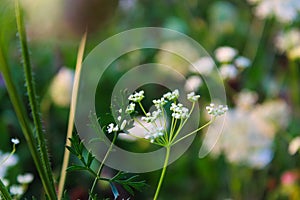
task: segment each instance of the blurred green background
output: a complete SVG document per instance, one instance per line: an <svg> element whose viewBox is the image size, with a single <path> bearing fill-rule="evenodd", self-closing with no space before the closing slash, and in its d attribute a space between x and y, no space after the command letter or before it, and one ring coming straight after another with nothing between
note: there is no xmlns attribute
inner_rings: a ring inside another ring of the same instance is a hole
<svg viewBox="0 0 300 200"><path fill-rule="evenodd" d="M165 0L161 1L141 0L64 0L42 1L20 0L23 6L34 74L42 112L49 152L55 179L58 180L62 162L68 120L70 95L76 60L78 46L84 31L88 30L88 35L85 56L103 40L125 30L141 27L162 27L172 29L185 34L197 41L214 59L220 70L223 64L216 57L216 49L223 46L229 46L251 61L251 65L237 72L233 77L224 78L228 104L230 108L224 132L212 153L202 159L198 158L199 149L202 144L202 134L198 134L192 145L182 157L169 166L159 199L178 199L182 200L215 199L300 199L300 171L299 142L290 143L300 135L300 102L299 90L300 80L299 75L300 59L300 1L294 0L267 4L267 0L254 1L238 0L221 1L217 0ZM7 169L3 176L13 184L18 174L27 172L34 173L35 179L21 199L34 197L42 198L42 187L7 93L4 81L0 76L0 150L2 153L11 151L10 137L18 137L21 141L16 153L18 160L17 164ZM121 57L111 65L100 85L105 85L97 95L97 110L101 116L101 125L107 125L113 118L105 114L110 112L110 95L114 85L122 75L131 68L141 64L158 62L167 60L172 67L179 61L167 55L161 55L159 51L150 49L135 51ZM0 0L0 40L20 93L30 115L24 84L20 50L12 1ZM93 179L89 175L79 172L72 172L67 174L66 191L70 199L86 199ZM161 171L150 172L141 175L140 179L145 179L148 185L142 192L138 192L130 199L151 199ZM207 88L204 84L195 88L202 95L200 105L204 107L210 103ZM144 150L148 147L143 144L128 142L120 140L118 144L132 150L137 149ZM100 183L97 189L101 197L113 198L108 184ZM165 92L164 88L152 86L146 88L147 95L156 98ZM105 168L104 176L111 176L116 172L112 169ZM174 48L185 48L184 44L174 40ZM186 78L195 75L190 71L185 71ZM130 196L121 189L123 199ZM72 157L70 163L78 162L76 158ZM202 121L206 120L203 114Z"/></svg>

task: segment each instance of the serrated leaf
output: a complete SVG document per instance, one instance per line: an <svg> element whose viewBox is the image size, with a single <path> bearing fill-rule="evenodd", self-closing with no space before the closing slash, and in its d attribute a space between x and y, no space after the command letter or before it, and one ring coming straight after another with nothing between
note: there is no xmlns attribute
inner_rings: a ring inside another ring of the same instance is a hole
<svg viewBox="0 0 300 200"><path fill-rule="evenodd" d="M115 185L113 184L115 183L110 182L110 186L113 193L114 197L115 200L119 197L119 193Z"/></svg>
<svg viewBox="0 0 300 200"><path fill-rule="evenodd" d="M67 168L67 172L74 171L78 171L87 170L87 168L83 166L73 165Z"/></svg>
<svg viewBox="0 0 300 200"><path fill-rule="evenodd" d="M132 188L127 185L122 185L124 189L128 192L133 196L134 194L134 192Z"/></svg>
<svg viewBox="0 0 300 200"><path fill-rule="evenodd" d="M73 155L78 156L77 151L76 153L75 149L71 148L73 147L67 146L66 147Z"/></svg>
<svg viewBox="0 0 300 200"><path fill-rule="evenodd" d="M91 152L88 152L87 166L90 167L95 157L93 156Z"/></svg>

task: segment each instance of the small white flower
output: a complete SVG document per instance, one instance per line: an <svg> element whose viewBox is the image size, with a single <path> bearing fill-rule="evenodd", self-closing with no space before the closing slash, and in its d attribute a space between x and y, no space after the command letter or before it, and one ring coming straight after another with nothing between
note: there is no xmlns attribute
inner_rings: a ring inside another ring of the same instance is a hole
<svg viewBox="0 0 300 200"><path fill-rule="evenodd" d="M16 145L20 143L20 142L18 138L12 138L11 141L14 145Z"/></svg>
<svg viewBox="0 0 300 200"><path fill-rule="evenodd" d="M10 188L10 193L13 195L17 196L21 196L24 192L23 187L19 185L12 185Z"/></svg>
<svg viewBox="0 0 300 200"><path fill-rule="evenodd" d="M227 46L222 46L224 47L220 47L215 50L215 55L216 59L221 63L224 63L231 62L237 54L238 52L237 50L231 47Z"/></svg>
<svg viewBox="0 0 300 200"><path fill-rule="evenodd" d="M128 99L134 102L140 102L144 97L144 91L142 90L138 92L136 92L128 97Z"/></svg>
<svg viewBox="0 0 300 200"><path fill-rule="evenodd" d="M144 122L150 123L156 120L159 115L161 114L161 110L159 109L157 110L152 112L152 116L151 113L146 113L146 116L141 118L141 120L146 121Z"/></svg>
<svg viewBox="0 0 300 200"><path fill-rule="evenodd" d="M153 100L153 102L156 108L159 109L167 103L167 101L162 97L161 99Z"/></svg>
<svg viewBox="0 0 300 200"><path fill-rule="evenodd" d="M300 136L297 137L296 137L289 143L289 147L288 149L290 154L293 155L299 151L300 147Z"/></svg>
<svg viewBox="0 0 300 200"><path fill-rule="evenodd" d="M135 108L135 103L131 103L127 106L126 111L126 113L130 114L134 112Z"/></svg>
<svg viewBox="0 0 300 200"><path fill-rule="evenodd" d="M220 68L220 72L223 79L232 79L236 78L236 77L238 73L238 71L234 65L228 64L223 64Z"/></svg>
<svg viewBox="0 0 300 200"><path fill-rule="evenodd" d="M34 178L34 176L30 173L25 173L27 174L19 175L17 177L17 181L21 184L27 184L32 182Z"/></svg>
<svg viewBox="0 0 300 200"><path fill-rule="evenodd" d="M117 132L119 129L117 124L116 126L112 123L110 123L107 128L108 133Z"/></svg>
<svg viewBox="0 0 300 200"><path fill-rule="evenodd" d="M118 116L117 120L120 121L121 121L121 116Z"/></svg>
<svg viewBox="0 0 300 200"><path fill-rule="evenodd" d="M189 110L187 108L183 107L183 105L179 103L179 104L172 103L170 109L172 112L173 110L172 117L174 117L176 119L181 119L188 118L189 116Z"/></svg>
<svg viewBox="0 0 300 200"><path fill-rule="evenodd" d="M187 79L184 87L186 91L194 91L198 90L201 85L203 84L202 80L199 76L195 75L191 76Z"/></svg>
<svg viewBox="0 0 300 200"><path fill-rule="evenodd" d="M171 101L174 100L178 99L179 95L179 93L178 89L176 89L172 92L173 93L169 92L163 95L163 97Z"/></svg>
<svg viewBox="0 0 300 200"><path fill-rule="evenodd" d="M119 109L118 112L121 113L122 113L122 109Z"/></svg>
<svg viewBox="0 0 300 200"><path fill-rule="evenodd" d="M227 110L228 112L228 107L227 105L223 106L225 105L220 105L216 107L215 104L212 103L208 106L206 106L206 109L209 115L218 116L220 116L226 113Z"/></svg>
<svg viewBox="0 0 300 200"><path fill-rule="evenodd" d="M155 139L164 135L164 128L162 127L153 127L148 133L147 131L144 138L147 139L149 139L152 144L155 140Z"/></svg>
<svg viewBox="0 0 300 200"><path fill-rule="evenodd" d="M251 61L247 58L242 56L238 56L240 57L236 58L234 62L236 66L243 69L244 68L246 68L250 66L251 65Z"/></svg>
<svg viewBox="0 0 300 200"><path fill-rule="evenodd" d="M195 95L195 92L192 92L187 95L187 99L192 102L196 102L200 97L200 95Z"/></svg>

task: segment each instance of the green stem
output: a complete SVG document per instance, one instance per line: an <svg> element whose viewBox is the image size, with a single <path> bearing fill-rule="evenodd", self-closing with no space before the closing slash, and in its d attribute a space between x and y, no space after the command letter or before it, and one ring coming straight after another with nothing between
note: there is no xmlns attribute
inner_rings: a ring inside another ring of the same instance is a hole
<svg viewBox="0 0 300 200"><path fill-rule="evenodd" d="M188 137L196 133L200 130L204 128L212 123L214 119L211 120L207 123L199 128L186 135L174 142L171 142L171 145L174 145L182 140L183 140Z"/></svg>
<svg viewBox="0 0 300 200"><path fill-rule="evenodd" d="M13 149L9 155L3 160L2 161L0 164L0 168L13 154L14 154L16 150L15 147L15 143L13 146Z"/></svg>
<svg viewBox="0 0 300 200"><path fill-rule="evenodd" d="M24 72L25 74L26 87L28 95L30 105L32 112L32 116L37 135L37 139L40 150L39 152L41 157L42 165L45 171L48 184L49 196L52 199L57 199L54 184L49 158L47 153L47 149L45 141L43 129L41 121L40 113L38 105L36 91L35 92L34 82L31 69L31 64L29 54L29 50L27 45L27 41L21 9L19 4L19 0L15 0L15 9L17 25L22 52Z"/></svg>
<svg viewBox="0 0 300 200"><path fill-rule="evenodd" d="M182 128L186 123L188 119L187 117L182 124L181 122L180 125L177 130L173 138L170 139L172 139L171 142L171 144L173 140L174 141L180 132ZM192 107L189 113L189 117L193 111L195 104L195 102L193 102Z"/></svg>
<svg viewBox="0 0 300 200"><path fill-rule="evenodd" d="M166 146L166 154L164 163L163 167L159 181L155 194L153 200L156 200L158 197L162 184L162 182L163 182L167 167L169 161L170 151L171 146L170 148L170 146Z"/></svg>
<svg viewBox="0 0 300 200"><path fill-rule="evenodd" d="M7 189L1 180L0 178L0 192L1 192L0 199L1 197L2 196L3 196L4 199L7 200L12 200L12 198L9 193Z"/></svg>
<svg viewBox="0 0 300 200"><path fill-rule="evenodd" d="M48 195L50 194L49 187L50 189L50 185L47 179L47 177L44 170L43 169L42 163L38 150L33 132L32 128L31 130L30 122L27 115L25 111L26 110L19 95L12 77L11 74L10 70L8 66L5 58L2 51L2 47L0 45L0 68L5 81L7 90L11 101L13 106L23 133L27 142L29 149L36 167L42 182L43 186L45 190Z"/></svg>
<svg viewBox="0 0 300 200"><path fill-rule="evenodd" d="M92 194L94 191L95 187L97 183L100 178L101 173L105 163L112 149L117 137L117 133L115 131L113 139L109 147L109 148L106 153L99 167L97 174L97 176L96 176L92 186L90 192L89 200L91 200Z"/></svg>
<svg viewBox="0 0 300 200"><path fill-rule="evenodd" d="M143 106L142 106L141 102L138 102L138 103L144 114L146 117L147 114Z"/></svg>

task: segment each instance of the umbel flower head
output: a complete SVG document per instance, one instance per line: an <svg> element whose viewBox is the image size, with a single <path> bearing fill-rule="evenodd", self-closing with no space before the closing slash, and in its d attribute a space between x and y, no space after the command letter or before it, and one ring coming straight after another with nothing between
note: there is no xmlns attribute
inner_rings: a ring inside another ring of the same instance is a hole
<svg viewBox="0 0 300 200"><path fill-rule="evenodd" d="M207 110L209 115L216 116L220 116L224 114L225 114L226 111L228 111L228 107L226 106L221 105L217 106L214 106L216 105L212 103L208 106L206 106L206 110Z"/></svg>
<svg viewBox="0 0 300 200"><path fill-rule="evenodd" d="M200 95L195 94L195 92L188 93L186 99L192 103L191 110L178 101L180 95L178 89L173 90L175 91L168 92L160 98L152 100L155 110L147 112L143 106L141 102L145 97L143 90L135 92L134 94L129 95L128 100L130 101L128 106L125 105L125 112L133 117L134 122L135 126L140 126L139 133L141 129L144 130L144 134L138 133L130 133L130 129L126 130L128 122L129 121L124 119L120 116L117 117L117 124L111 122L107 127L107 132L109 133L118 132L122 131L126 133L130 136L135 138L139 138L150 141L152 143L162 146L170 146L195 133L199 131L202 127L181 138L177 139L179 133L190 117L196 103L199 99ZM210 104L210 105L206 107L208 114L212 115L216 117L224 114L228 109L228 107L223 105L215 106L214 104ZM138 112L135 110L138 105L142 111L143 116L135 116ZM123 109L120 109L119 113L122 113ZM208 124L212 122L208 122Z"/></svg>

